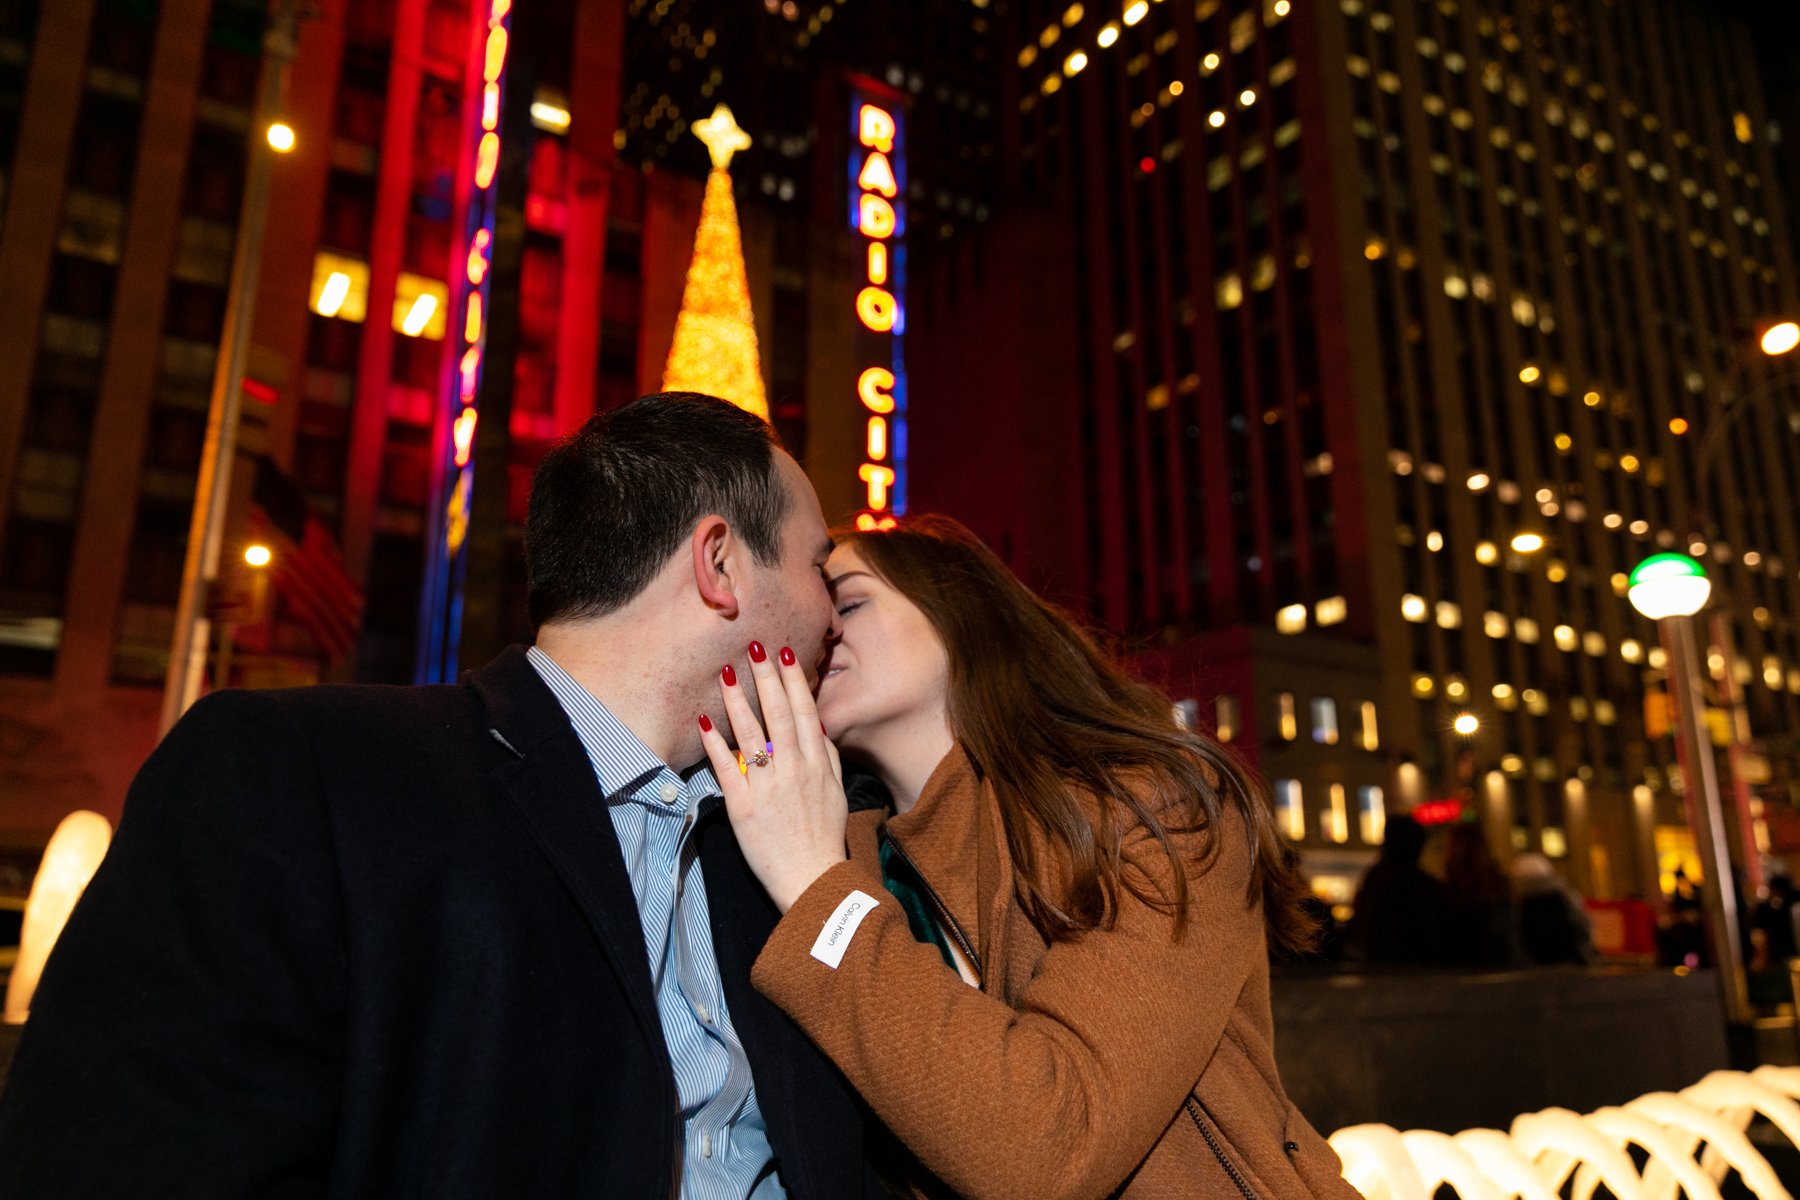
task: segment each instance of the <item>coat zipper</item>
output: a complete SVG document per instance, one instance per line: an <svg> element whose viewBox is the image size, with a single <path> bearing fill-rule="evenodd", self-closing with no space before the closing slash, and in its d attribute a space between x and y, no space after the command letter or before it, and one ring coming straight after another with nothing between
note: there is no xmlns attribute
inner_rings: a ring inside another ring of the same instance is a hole
<svg viewBox="0 0 1800 1200"><path fill-rule="evenodd" d="M887 840L911 869L937 912L941 923L954 939L979 978L983 973L981 962L967 936L951 914L948 908L898 840L886 833Z"/></svg>
<svg viewBox="0 0 1800 1200"><path fill-rule="evenodd" d="M1219 1163L1245 1200L1257 1200L1241 1174L1226 1156L1215 1137L1202 1118L1199 1106L1191 1094L1184 1103L1184 1107L1198 1130Z"/></svg>

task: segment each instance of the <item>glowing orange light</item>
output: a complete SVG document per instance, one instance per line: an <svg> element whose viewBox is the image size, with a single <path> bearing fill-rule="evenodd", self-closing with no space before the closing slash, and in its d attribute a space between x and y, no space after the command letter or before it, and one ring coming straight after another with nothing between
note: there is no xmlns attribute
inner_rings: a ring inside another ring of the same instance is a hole
<svg viewBox="0 0 1800 1200"><path fill-rule="evenodd" d="M879 416L873 416L868 419L866 443L868 458L881 461L887 457L888 441L887 435L888 431L886 418Z"/></svg>
<svg viewBox="0 0 1800 1200"><path fill-rule="evenodd" d="M862 144L884 154L892 152L896 127L892 115L885 110L871 104L863 104L859 114L859 137Z"/></svg>
<svg viewBox="0 0 1800 1200"><path fill-rule="evenodd" d="M456 419L453 428L453 438L455 450L455 463L459 468L468 465L472 452L474 435L479 411L472 407L463 409Z"/></svg>
<svg viewBox="0 0 1800 1200"><path fill-rule="evenodd" d="M500 90L497 83L488 83L484 89L482 116L482 126L484 130L493 131L497 128L499 112Z"/></svg>
<svg viewBox="0 0 1800 1200"><path fill-rule="evenodd" d="M459 395L465 405L473 402L476 386L476 375L480 360L480 351L472 345L461 358L460 369Z"/></svg>
<svg viewBox="0 0 1800 1200"><path fill-rule="evenodd" d="M882 414L893 413L897 404L890 392L896 382L896 376L890 371L881 367L869 367L862 372L857 385L859 398L871 412Z"/></svg>
<svg viewBox="0 0 1800 1200"><path fill-rule="evenodd" d="M487 39L484 70L484 80L488 83L497 83L504 69L508 43L508 33L504 27L496 26L491 29Z"/></svg>
<svg viewBox="0 0 1800 1200"><path fill-rule="evenodd" d="M1676 417L1670 420L1669 425L1670 432L1678 437L1688 432L1689 428L1689 422L1685 419L1680 417Z"/></svg>
<svg viewBox="0 0 1800 1200"><path fill-rule="evenodd" d="M859 466L859 478L867 484L867 506L871 509L885 509L888 503L887 490L896 480L896 472L890 467L868 463Z"/></svg>
<svg viewBox="0 0 1800 1200"><path fill-rule="evenodd" d="M875 332L888 332L894 328L899 314L899 303L891 293L879 287L869 286L860 291L856 300L856 310L859 318L867 328Z"/></svg>
<svg viewBox="0 0 1800 1200"><path fill-rule="evenodd" d="M467 278L472 285L478 286L482 283L489 268L487 255L491 240L489 232L485 228L477 231L472 243L467 262Z"/></svg>
<svg viewBox="0 0 1800 1200"><path fill-rule="evenodd" d="M858 185L867 191L878 192L890 198L897 194L897 182L890 163L886 155L878 151L869 154L858 177Z"/></svg>
<svg viewBox="0 0 1800 1200"><path fill-rule="evenodd" d="M894 529L897 525L896 519L890 515L886 515L879 517L871 513L861 513L856 519L856 528L863 532Z"/></svg>
<svg viewBox="0 0 1800 1200"><path fill-rule="evenodd" d="M886 284L888 280L888 257L886 244L878 241L869 243L867 256L868 266L868 279L871 284Z"/></svg>
<svg viewBox="0 0 1800 1200"><path fill-rule="evenodd" d="M483 325L481 295L477 292L470 292L467 305L464 336L466 342L475 343L480 339Z"/></svg>
<svg viewBox="0 0 1800 1200"><path fill-rule="evenodd" d="M491 184L496 172L500 142L497 133L491 131L484 134L478 147L474 181L478 189L485 189Z"/></svg>
<svg viewBox="0 0 1800 1200"><path fill-rule="evenodd" d="M887 238L895 232L897 221L894 208L886 199L871 193L865 193L859 198L858 227L861 233L872 238Z"/></svg>

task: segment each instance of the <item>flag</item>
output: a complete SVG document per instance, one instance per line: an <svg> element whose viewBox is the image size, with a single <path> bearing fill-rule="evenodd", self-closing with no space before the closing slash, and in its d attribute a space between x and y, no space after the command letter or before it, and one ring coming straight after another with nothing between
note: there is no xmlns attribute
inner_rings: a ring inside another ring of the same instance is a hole
<svg viewBox="0 0 1800 1200"><path fill-rule="evenodd" d="M286 613L310 633L330 660L338 660L354 646L360 631L365 596L346 571L335 538L310 507L296 484L265 456L258 456L252 499L254 525L269 539L273 557L268 569Z"/></svg>

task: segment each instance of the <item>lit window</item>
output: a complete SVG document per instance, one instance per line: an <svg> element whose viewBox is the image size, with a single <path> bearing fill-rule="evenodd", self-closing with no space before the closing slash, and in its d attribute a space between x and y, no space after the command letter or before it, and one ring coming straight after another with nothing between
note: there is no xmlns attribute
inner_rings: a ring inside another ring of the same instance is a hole
<svg viewBox="0 0 1800 1200"><path fill-rule="evenodd" d="M1363 749L1370 751L1378 751L1380 744L1376 705L1373 701L1361 701L1359 708L1360 724L1359 741Z"/></svg>
<svg viewBox="0 0 1800 1200"><path fill-rule="evenodd" d="M1342 783L1334 783L1329 786L1330 806L1326 816L1325 834L1331 841L1342 844L1349 840L1349 827L1346 789Z"/></svg>
<svg viewBox="0 0 1800 1200"><path fill-rule="evenodd" d="M1428 674L1419 673L1412 676L1412 689L1415 696L1422 699L1429 698L1435 693L1436 685L1434 678Z"/></svg>
<svg viewBox="0 0 1800 1200"><path fill-rule="evenodd" d="M1484 613L1483 626L1484 633L1489 637L1497 639L1506 637L1509 631L1509 623L1507 617L1502 613L1490 610Z"/></svg>
<svg viewBox="0 0 1800 1200"><path fill-rule="evenodd" d="M1628 663L1636 664L1642 662L1644 657L1644 649L1642 644L1635 639L1627 639L1621 642L1620 651L1622 659Z"/></svg>
<svg viewBox="0 0 1800 1200"><path fill-rule="evenodd" d="M1494 565L1499 559L1498 549L1494 542L1487 541L1478 542L1475 548L1475 556L1478 562L1483 565Z"/></svg>
<svg viewBox="0 0 1800 1200"><path fill-rule="evenodd" d="M1284 692L1278 694L1278 720L1280 737L1285 741L1293 741L1297 739L1298 729L1295 699L1292 693Z"/></svg>
<svg viewBox="0 0 1800 1200"><path fill-rule="evenodd" d="M1604 635L1596 631L1587 631L1582 638L1583 651L1592 657L1603 657L1606 652L1606 644Z"/></svg>
<svg viewBox="0 0 1800 1200"><path fill-rule="evenodd" d="M1423 597L1413 594L1407 594L1402 596L1401 611L1403 618L1410 622L1419 623L1426 621L1429 611L1427 602Z"/></svg>
<svg viewBox="0 0 1800 1200"><path fill-rule="evenodd" d="M1216 299L1218 308L1222 310L1234 309L1242 304L1244 293L1242 282L1239 276L1234 272L1220 277L1216 284Z"/></svg>
<svg viewBox="0 0 1800 1200"><path fill-rule="evenodd" d="M1305 837L1305 818L1301 785L1298 780L1284 779L1275 781L1273 790L1277 813L1284 831L1290 839L1298 841Z"/></svg>
<svg viewBox="0 0 1800 1200"><path fill-rule="evenodd" d="M1201 75L1209 75L1218 69L1222 61L1221 56L1216 52L1209 52L1203 58L1201 64Z"/></svg>
<svg viewBox="0 0 1800 1200"><path fill-rule="evenodd" d="M1133 26L1140 22L1148 12L1147 0L1135 0L1125 8L1123 14L1123 23L1128 26Z"/></svg>
<svg viewBox="0 0 1800 1200"><path fill-rule="evenodd" d="M1560 624L1554 627L1553 634L1554 641L1558 649L1568 652L1574 651L1578 645L1578 636L1576 632L1570 625Z"/></svg>
<svg viewBox="0 0 1800 1200"><path fill-rule="evenodd" d="M1385 810L1383 789L1378 786L1365 786L1358 789L1359 836L1362 842L1369 845L1380 845L1384 839L1385 829Z"/></svg>
<svg viewBox="0 0 1800 1200"><path fill-rule="evenodd" d="M1460 607L1455 603L1447 600L1438 602L1436 606L1436 621L1439 626L1446 629L1460 628L1461 622Z"/></svg>
<svg viewBox="0 0 1800 1200"><path fill-rule="evenodd" d="M1246 88L1239 95L1238 102L1241 107L1248 108L1256 102L1257 98L1256 92L1252 89Z"/></svg>
<svg viewBox="0 0 1800 1200"><path fill-rule="evenodd" d="M1076 50L1067 57L1063 67L1064 73L1071 77L1083 70L1088 62L1088 56L1084 51Z"/></svg>
<svg viewBox="0 0 1800 1200"><path fill-rule="evenodd" d="M1339 595L1319 600L1314 607L1314 620L1320 627L1341 624L1347 617L1347 602L1344 596Z"/></svg>
<svg viewBox="0 0 1800 1200"><path fill-rule="evenodd" d="M393 329L409 337L423 337L430 340L441 340L446 336L448 293L446 284L407 272L401 272L396 281L392 319Z"/></svg>
<svg viewBox="0 0 1800 1200"><path fill-rule="evenodd" d="M1097 44L1102 48L1107 48L1115 44L1119 36L1119 30L1116 25L1108 24L1099 31L1097 38Z"/></svg>
<svg viewBox="0 0 1800 1200"><path fill-rule="evenodd" d="M1514 622L1514 633L1519 641L1529 644L1535 644L1539 639L1539 626L1535 620L1521 617Z"/></svg>
<svg viewBox="0 0 1800 1200"><path fill-rule="evenodd" d="M1208 117L1208 123L1210 127L1215 129L1220 128L1225 124L1226 116L1222 110L1213 110Z"/></svg>
<svg viewBox="0 0 1800 1200"><path fill-rule="evenodd" d="M1308 611L1306 604L1293 604L1281 608L1276 614L1276 627L1282 634L1297 634L1307 629Z"/></svg>
<svg viewBox="0 0 1800 1200"><path fill-rule="evenodd" d="M1074 27L1084 16L1084 6L1080 3L1071 4L1065 11L1062 18L1064 26Z"/></svg>
<svg viewBox="0 0 1800 1200"><path fill-rule="evenodd" d="M369 266L362 261L333 253L321 251L315 257L309 307L316 314L360 323L365 320L369 279Z"/></svg>
<svg viewBox="0 0 1800 1200"><path fill-rule="evenodd" d="M1232 695L1221 695L1216 697L1214 706L1215 728L1215 737L1222 743L1229 743L1237 736L1240 726L1240 712L1238 698Z"/></svg>
<svg viewBox="0 0 1800 1200"><path fill-rule="evenodd" d="M1311 702L1312 737L1315 742L1324 745L1336 745L1339 740L1339 730L1335 700L1328 697L1314 697Z"/></svg>

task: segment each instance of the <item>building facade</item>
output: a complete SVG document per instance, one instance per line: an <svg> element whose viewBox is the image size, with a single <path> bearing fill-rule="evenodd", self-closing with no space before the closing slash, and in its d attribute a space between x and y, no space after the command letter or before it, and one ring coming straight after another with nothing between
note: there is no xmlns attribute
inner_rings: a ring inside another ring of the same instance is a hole
<svg viewBox="0 0 1800 1200"><path fill-rule="evenodd" d="M0 0L0 265L12 282L0 348L0 764L8 797L0 828L37 841L72 807L116 813L131 775L153 745L244 187L270 8L257 0ZM992 119L991 101L968 92L976 51L962 38L941 62L859 45L850 26L877 18L927 28L907 4L832 21L833 6L676 5L722 13L709 26L668 4L518 1L510 7L504 104L516 117L496 168L513 215L494 232L494 271L511 245L516 326L504 334L511 397L502 434L477 444L506 499L495 568L470 577L495 639L527 637L519 531L531 471L549 443L590 416L659 386L700 214L707 160L688 126L726 100L758 139L734 164L757 330L776 423L815 475L834 519L855 512L864 493L865 415L858 398L860 251L848 211L851 78L887 92L908 122L909 193L896 201L941 238L976 218L977 162L930 169L937 108ZM488 4L467 0L322 0L302 13L282 112L298 141L277 160L259 271L226 563L244 549L251 455L265 454L289 474L334 535L368 602L355 653L333 664L283 610L233 647L230 681L256 687L339 679L404 682L413 676L426 545L432 535L434 426L442 416L461 244L457 181L468 169L469 80L479 83Z"/></svg>
<svg viewBox="0 0 1800 1200"><path fill-rule="evenodd" d="M1671 745L1655 719L1663 657L1654 631L1623 599L1625 573L1649 552L1692 545L1707 559L1735 649L1713 652L1714 673L1737 685L1762 752L1745 755L1766 801L1791 807L1790 769L1774 751L1800 719L1794 487L1800 444L1789 424L1792 368L1756 352L1760 326L1800 306L1771 139L1746 30L1696 4L1525 0L1123 0L1091 5L1025 1L1009 24L1011 194L1051 195L1067 228L1078 303L1064 410L1081 453L1082 533L1075 569L1097 619L1147 645L1146 662L1271 778L1284 825L1328 871L1367 858L1387 812L1446 797L1474 807L1499 846L1544 851L1592 893L1649 895L1682 849ZM1730 404L1754 400L1712 451L1706 437Z"/></svg>

